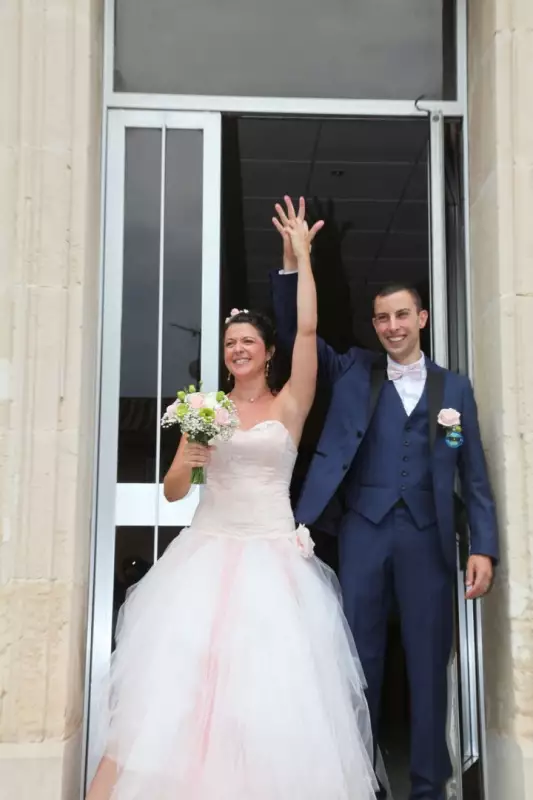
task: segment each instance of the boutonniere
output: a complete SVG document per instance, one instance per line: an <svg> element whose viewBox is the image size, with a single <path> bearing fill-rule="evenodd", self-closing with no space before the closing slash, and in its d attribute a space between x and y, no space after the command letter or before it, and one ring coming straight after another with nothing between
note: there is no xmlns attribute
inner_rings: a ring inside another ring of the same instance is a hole
<svg viewBox="0 0 533 800"><path fill-rule="evenodd" d="M439 425L446 430L445 441L448 446L452 448L458 448L463 445L464 439L461 423L461 416L459 412L452 408L443 409L439 412L437 420Z"/></svg>

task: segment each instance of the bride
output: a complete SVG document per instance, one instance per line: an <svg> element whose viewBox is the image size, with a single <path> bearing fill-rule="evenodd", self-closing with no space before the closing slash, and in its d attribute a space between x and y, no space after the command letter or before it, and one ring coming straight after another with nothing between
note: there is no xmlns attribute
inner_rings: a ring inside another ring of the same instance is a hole
<svg viewBox="0 0 533 800"><path fill-rule="evenodd" d="M297 215L289 202L285 226L276 225L298 258L297 331L290 379L277 395L270 390L268 378L275 347L272 323L262 313L234 311L224 326L224 360L235 382L231 395L239 413L240 427L229 442L216 442L209 448L189 443L184 435L164 482L166 499L176 502L189 492L192 467L207 466L207 483L190 529L184 530L129 596L122 612L109 680L109 718L106 722L106 750L87 797L93 800L373 800L377 786L372 767L372 744L361 667L343 614L334 574L312 554L313 544L305 527L296 529L289 498L289 485L302 429L314 397L317 368L316 325L316 294L309 256L311 240L323 223L308 228L302 199Z"/></svg>

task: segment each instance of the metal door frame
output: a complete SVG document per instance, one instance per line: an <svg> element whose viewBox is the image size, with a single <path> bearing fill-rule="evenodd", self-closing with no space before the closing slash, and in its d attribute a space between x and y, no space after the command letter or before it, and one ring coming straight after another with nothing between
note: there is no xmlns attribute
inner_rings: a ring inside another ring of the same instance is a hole
<svg viewBox="0 0 533 800"><path fill-rule="evenodd" d="M400 117L425 115L412 100L354 99L250 96L167 94L120 92L114 90L115 10L115 0L105 0L104 15L104 103L106 108L143 108L197 111L206 110L234 113L271 114L286 115L300 114L324 116L367 116L374 117L393 116ZM465 115L467 103L467 40L468 18L467 12L468 0L456 0L455 17L456 79L456 100L451 101L424 99L425 108L444 111L445 116L457 117Z"/></svg>
<svg viewBox="0 0 533 800"><path fill-rule="evenodd" d="M165 152L166 130L176 128L204 130L202 274L202 377L211 388L217 387L219 350L219 290L221 146L221 115L213 112L196 113L157 111L113 110L109 112L106 187L106 220L104 242L104 301L102 322L103 332L96 516L96 537L93 569L91 631L89 646L89 740L93 733L91 723L98 700L93 690L108 669L111 647L115 530L117 524L140 525L155 524L156 534L158 525L187 525L198 502L197 491L172 506L163 500L161 487L154 484L117 484L118 409L120 370L125 163L125 138L127 128L153 128L162 130L160 285L160 309L162 305ZM438 364L448 366L448 347L446 233L444 175L444 117L441 111L429 111L429 196L431 255L430 277L433 355ZM476 670L482 671L475 657L475 643L467 637L480 638L480 629L475 624L476 608L465 609L460 602L458 644L467 656L463 661L460 679L468 684L468 694L463 691L463 709L459 708L457 657L451 660L449 670L449 742L454 764L454 777L450 783L449 798L462 799L461 781L457 780L463 769L460 718L477 717ZM473 735L465 745L471 761L479 757L480 745L473 729ZM90 774L98 756L89 749L87 770ZM159 347L158 383L161 387L161 351ZM462 576L458 573L458 599L461 599ZM159 453L159 432L156 446Z"/></svg>
<svg viewBox="0 0 533 800"><path fill-rule="evenodd" d="M202 282L202 367L206 382L211 381L208 360L218 366L219 304L219 280L218 276L220 225L207 232L206 222L216 203L220 220L220 176L221 112L292 116L309 115L370 118L430 116L430 196L432 326L434 330L434 355L439 364L447 365L446 241L445 237L443 123L446 118L463 119L464 128L468 130L467 79L467 0L456 0L457 99L453 102L424 100L422 105L413 101L301 98L199 96L120 93L113 89L114 38L114 0L105 0L104 19L104 59L101 258L101 303L99 391L97 402L99 434L95 447L93 522L85 708L86 727L92 706L90 688L106 670L110 651L114 537L116 513L116 472L118 421L118 392L120 347L111 348L110 341L119 342L121 313L122 250L125 128L131 124L143 127L191 127L204 129L204 191L203 276L213 278ZM468 140L465 135L463 159L465 194L465 244L467 331L471 330L468 194ZM481 604L475 603L463 618L469 635L475 640L479 659L482 653L481 628ZM482 755L484 788L486 793L485 726L482 700L478 705L480 741L471 748L474 759ZM473 642L469 640L470 682L475 674L478 700L483 691L483 664L471 658ZM455 774L462 773L460 731L456 724L452 744ZM455 658L450 665L452 715L458 720L460 708L452 709L457 697L457 663ZM174 516L167 521L165 507L158 502L152 507L165 524L177 524ZM463 791L451 781L449 796L461 800ZM113 542L102 542L102 526L113 531ZM470 375L473 371L471 336L467 344ZM86 749L90 731L86 728L84 742ZM192 509L182 506L186 518ZM115 228L120 231L120 236L113 238ZM213 369L213 386L217 380Z"/></svg>
<svg viewBox="0 0 533 800"><path fill-rule="evenodd" d="M92 721L98 701L94 690L110 665L115 533L116 524L155 524L156 531L159 524L183 525L189 522L198 500L197 491L173 507L164 502L160 488L153 484L117 484L118 405L120 373L120 336L121 332L125 159L126 128L161 128L163 156L166 130L174 128L199 129L204 131L203 190L202 321L202 374L206 384L217 387L219 348L219 299L221 114L211 112L197 113L158 111L111 110L109 114L105 199L107 212L105 221L101 380L98 458L95 513L96 531L91 589L91 611L88 659L87 707L89 743L93 737ZM433 354L436 361L444 367L448 361L448 344L444 164L444 117L441 111L429 111L430 144L429 161L430 190L429 198L431 245L431 282ZM462 683L468 682L468 697L463 691L463 709L459 709L457 657L452 658L449 669L450 702L449 707L450 746L454 763L454 778L450 783L449 798L462 799L462 789L458 778L463 768L459 717L466 718L467 712L476 719L482 710L477 702L476 680L482 676L480 626L474 622L480 611L476 608L465 611L460 601L462 577L458 572L459 619L458 644L467 656L461 671ZM162 200L161 217L160 278L163 270L164 192L165 161L163 157L161 172ZM476 728L469 728L473 736L464 746L475 761L480 756L480 742L475 736ZM87 768L90 775L98 757L88 744ZM473 649L469 636L476 637L478 660ZM158 366L159 388L161 383L160 362Z"/></svg>

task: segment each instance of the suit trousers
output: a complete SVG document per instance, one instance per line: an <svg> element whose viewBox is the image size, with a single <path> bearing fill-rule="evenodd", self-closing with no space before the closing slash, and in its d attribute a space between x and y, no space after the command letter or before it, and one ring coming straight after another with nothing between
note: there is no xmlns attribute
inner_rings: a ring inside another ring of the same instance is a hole
<svg viewBox="0 0 533 800"><path fill-rule="evenodd" d="M410 690L411 716L411 747L410 764L412 791L411 800L439 798L452 770L446 737L447 709L447 668L452 648L454 576L445 562L441 548L439 533L435 525L419 530L406 506L395 506L379 524L375 524L356 512L348 510L341 523L339 545L339 573L346 616L354 637L367 682L367 696L375 742L378 734L381 695L389 615L395 598L398 608Z"/></svg>

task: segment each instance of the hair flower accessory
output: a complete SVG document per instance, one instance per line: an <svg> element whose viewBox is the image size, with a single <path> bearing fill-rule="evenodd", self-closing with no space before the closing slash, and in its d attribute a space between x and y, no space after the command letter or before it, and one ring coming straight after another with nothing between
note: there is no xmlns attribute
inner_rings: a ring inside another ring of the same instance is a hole
<svg viewBox="0 0 533 800"><path fill-rule="evenodd" d="M247 314L249 313L248 309L241 309L233 308L230 313L230 314L227 318L226 316L225 322L226 324L234 317L240 314Z"/></svg>

